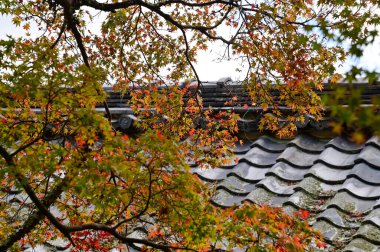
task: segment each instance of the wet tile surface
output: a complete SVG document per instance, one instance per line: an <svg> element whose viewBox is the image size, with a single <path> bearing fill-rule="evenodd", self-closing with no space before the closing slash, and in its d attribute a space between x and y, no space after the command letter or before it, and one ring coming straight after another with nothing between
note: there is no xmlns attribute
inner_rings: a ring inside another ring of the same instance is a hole
<svg viewBox="0 0 380 252"><path fill-rule="evenodd" d="M257 204L268 204L274 207L283 207L286 212L290 213L301 208L309 210L312 214L311 225L322 232L332 251L380 251L380 141L375 136L362 145L353 143L342 137L338 137L329 140L316 138L305 135L299 135L295 139L286 141L278 140L264 136L252 142L247 142L237 147L235 152L238 162L227 167L222 167L211 169L191 168L204 182L212 182L216 189L216 194L213 200L214 204L223 207L230 207L247 201Z"/></svg>

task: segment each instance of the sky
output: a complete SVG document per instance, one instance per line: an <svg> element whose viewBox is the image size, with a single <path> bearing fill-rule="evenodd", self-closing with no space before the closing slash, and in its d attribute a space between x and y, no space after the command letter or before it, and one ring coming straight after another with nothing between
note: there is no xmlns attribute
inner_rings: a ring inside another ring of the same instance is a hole
<svg viewBox="0 0 380 252"><path fill-rule="evenodd" d="M233 80L243 80L246 71L238 72L235 70L240 66L237 62L224 60L220 62L216 59L223 53L223 48L217 45L210 46L208 51L200 52L197 59L198 61L195 65L196 70L202 81L216 81L222 78L229 77ZM359 59L349 58L343 65L339 66L337 65L338 72L342 74L350 69L352 65L363 67L368 70L376 70L380 71L380 37L378 37L372 45L368 46L364 49L363 56ZM0 38L4 38L8 34L16 35L20 36L24 34L23 29L12 24L11 18L8 16L0 16ZM32 33L37 31L32 28L31 31Z"/></svg>

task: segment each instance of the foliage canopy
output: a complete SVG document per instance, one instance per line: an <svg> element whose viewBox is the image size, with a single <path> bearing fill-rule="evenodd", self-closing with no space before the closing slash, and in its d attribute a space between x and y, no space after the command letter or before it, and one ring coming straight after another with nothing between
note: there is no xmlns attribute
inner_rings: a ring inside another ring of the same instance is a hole
<svg viewBox="0 0 380 252"><path fill-rule="evenodd" d="M195 91L185 100L192 88L180 86L180 80L196 78L198 89L202 83L194 67L197 53L216 42L226 47L225 57L237 58L249 66L244 82L254 103L286 120L287 124L279 124L277 117L263 117L261 127L275 131L281 136L293 133L296 123L306 114L321 118L321 100L313 90L322 88L322 81L334 75L334 64L345 59L348 54L360 56L364 45L372 42L377 35L378 16L372 10L378 8L378 1L306 0L265 0L259 1L237 0L133 0L116 1L78 0L3 0L0 4L0 13L12 16L13 23L25 29L26 35L18 38L10 36L0 41L0 103L2 107L0 134L0 250L18 250L27 244L32 247L61 237L73 251L104 251L131 246L168 251L174 249L201 250L245 246L257 251L303 251L313 246L324 246L318 233L311 230L302 220L305 212L290 217L277 209L246 204L237 209L218 209L208 203L213 191L190 174L186 160L196 160L198 164L215 166L227 159L229 150L234 144L238 116L230 111L218 112L203 108L201 99ZM136 137L128 136L113 129L103 86L111 82L115 89L132 93L131 105L144 131ZM98 33L91 25L98 12L105 17ZM107 116L97 113L93 107L103 102ZM282 115L279 106L284 104L292 110L292 115ZM278 90L280 99L275 101L269 94L268 89ZM349 39L352 46L346 51L338 44ZM41 34L29 34L31 27L37 27ZM206 127L200 127L195 123L200 120L206 121Z"/></svg>

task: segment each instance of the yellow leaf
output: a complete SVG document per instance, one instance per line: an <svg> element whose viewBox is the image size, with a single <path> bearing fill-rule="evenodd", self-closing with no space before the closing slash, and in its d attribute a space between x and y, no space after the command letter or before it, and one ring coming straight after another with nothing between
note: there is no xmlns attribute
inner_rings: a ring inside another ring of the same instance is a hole
<svg viewBox="0 0 380 252"><path fill-rule="evenodd" d="M340 80L342 76L340 74L336 73L330 78L330 82L332 83L336 83Z"/></svg>
<svg viewBox="0 0 380 252"><path fill-rule="evenodd" d="M365 137L363 133L358 131L356 132L354 132L351 137L352 140L357 143L360 144L365 142Z"/></svg>

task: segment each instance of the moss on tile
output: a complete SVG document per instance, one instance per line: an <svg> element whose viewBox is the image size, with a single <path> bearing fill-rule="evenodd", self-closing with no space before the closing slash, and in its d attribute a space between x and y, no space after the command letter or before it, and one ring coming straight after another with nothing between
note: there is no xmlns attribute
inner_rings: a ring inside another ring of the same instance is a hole
<svg viewBox="0 0 380 252"><path fill-rule="evenodd" d="M367 238L367 239L375 242L378 243L380 242L380 230L376 227L371 224L365 224L360 227L357 233L357 234Z"/></svg>
<svg viewBox="0 0 380 252"><path fill-rule="evenodd" d="M360 238L357 238L353 240L345 247L345 250L351 250L355 251L359 250L364 252L368 252L377 251L377 246L365 240Z"/></svg>
<svg viewBox="0 0 380 252"><path fill-rule="evenodd" d="M257 204L269 204L269 203L272 199L274 196L274 194L262 188L258 188L254 190L246 197L249 199L249 200Z"/></svg>

